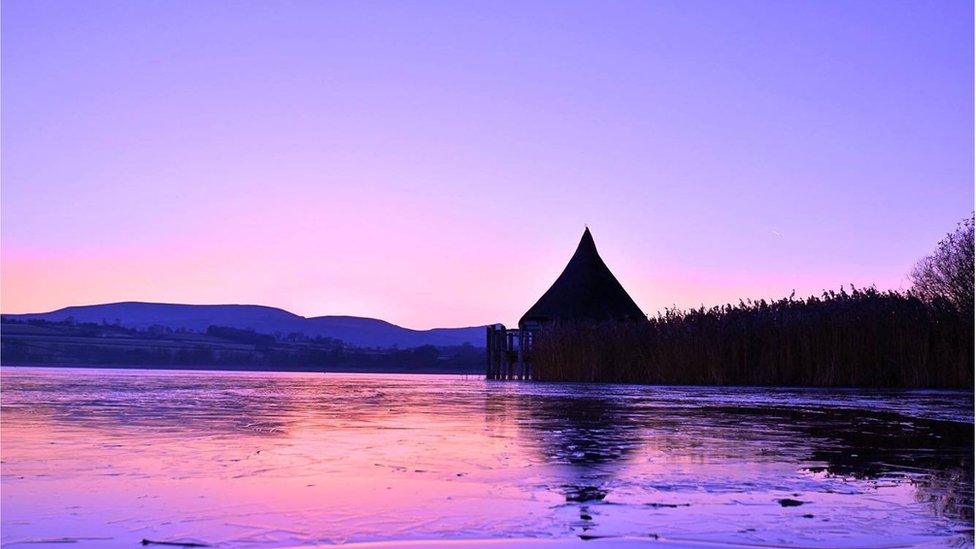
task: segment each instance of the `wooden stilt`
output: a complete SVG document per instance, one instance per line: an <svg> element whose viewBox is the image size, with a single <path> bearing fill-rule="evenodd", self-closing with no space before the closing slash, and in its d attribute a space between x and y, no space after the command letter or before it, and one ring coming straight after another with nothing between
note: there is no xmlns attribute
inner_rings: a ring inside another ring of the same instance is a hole
<svg viewBox="0 0 976 549"><path fill-rule="evenodd" d="M504 325L496 324L486 327L486 368L485 373L486 379L495 380L530 380L531 362L530 358L533 335L531 330L506 329Z"/></svg>

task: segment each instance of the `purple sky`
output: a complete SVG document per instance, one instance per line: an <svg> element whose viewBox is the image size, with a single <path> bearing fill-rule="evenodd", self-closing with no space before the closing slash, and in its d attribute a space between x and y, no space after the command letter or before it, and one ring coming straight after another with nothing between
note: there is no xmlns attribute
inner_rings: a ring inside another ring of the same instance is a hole
<svg viewBox="0 0 976 549"><path fill-rule="evenodd" d="M807 293L851 283L899 289L913 263L973 209L973 7L971 2L695 2L58 2L3 0L2 30L2 311L21 312L119 300L268 304L306 315L345 314L379 317L414 328L515 321L556 278L588 223L605 260L644 310Z"/></svg>

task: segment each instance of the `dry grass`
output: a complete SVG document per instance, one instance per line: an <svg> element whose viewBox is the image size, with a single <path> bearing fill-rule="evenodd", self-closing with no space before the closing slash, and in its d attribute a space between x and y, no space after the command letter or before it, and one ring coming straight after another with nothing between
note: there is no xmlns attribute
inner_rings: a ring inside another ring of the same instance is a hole
<svg viewBox="0 0 976 549"><path fill-rule="evenodd" d="M973 388L974 350L973 319L947 300L924 300L914 295L854 288L801 300L787 298L773 302L759 301L692 310L668 310L643 323L571 324L553 325L540 333L533 350L533 379L552 381L590 381L659 384L717 384L740 385Z"/></svg>

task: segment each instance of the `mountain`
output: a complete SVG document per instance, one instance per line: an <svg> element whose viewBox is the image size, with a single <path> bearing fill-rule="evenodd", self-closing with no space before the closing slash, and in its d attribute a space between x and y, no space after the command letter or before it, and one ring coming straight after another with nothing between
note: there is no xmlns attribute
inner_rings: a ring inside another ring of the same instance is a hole
<svg viewBox="0 0 976 549"><path fill-rule="evenodd" d="M427 330L412 330L378 319L347 316L322 316L306 318L278 308L255 305L196 305L135 302L116 303L68 307L45 313L3 314L5 318L20 320L42 320L58 322L71 318L78 323L117 324L127 328L144 329L154 325L203 333L211 325L253 330L258 333L275 334L302 333L310 337L328 337L341 340L350 345L360 347L417 347L423 345L446 346L468 344L483 348L485 341L484 327L438 328Z"/></svg>

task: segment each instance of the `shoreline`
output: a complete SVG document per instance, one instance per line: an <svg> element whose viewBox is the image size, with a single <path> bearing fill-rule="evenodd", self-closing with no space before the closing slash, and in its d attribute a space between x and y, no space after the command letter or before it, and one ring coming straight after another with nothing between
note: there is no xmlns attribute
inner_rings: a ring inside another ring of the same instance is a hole
<svg viewBox="0 0 976 549"><path fill-rule="evenodd" d="M188 372L230 372L253 373L309 373L376 374L465 375L469 376L473 375L484 376L483 370L438 369L423 368L411 369L357 368L304 369L284 367L279 369L238 367L222 367L214 365L187 366L183 365L127 365L105 364L72 364L32 363L0 364L0 368L51 368L74 369L111 370L136 370L159 371Z"/></svg>
<svg viewBox="0 0 976 549"><path fill-rule="evenodd" d="M196 368L168 365L155 366L145 365L49 364L0 364L0 369L66 369L192 373L226 373L279 374L342 374L424 376L436 375L485 378L484 371L453 371L421 369L413 370L346 369L315 370L309 369L281 369L217 368L208 365ZM639 383L521 380L484 380L489 383L501 385L518 384L565 386L584 385L599 387L637 387L675 389L689 388L704 389L733 389L789 391L794 390L836 392L867 392L872 394L899 393L922 393L927 392L957 394L972 394L974 389L950 387L901 387L770 385L687 384L647 384Z"/></svg>

